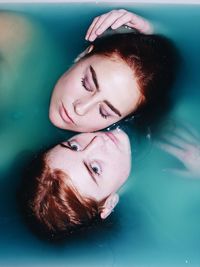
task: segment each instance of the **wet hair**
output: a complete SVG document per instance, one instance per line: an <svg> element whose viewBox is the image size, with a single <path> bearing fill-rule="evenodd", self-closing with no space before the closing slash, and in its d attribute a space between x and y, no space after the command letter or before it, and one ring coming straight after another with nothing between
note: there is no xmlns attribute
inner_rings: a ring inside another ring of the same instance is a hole
<svg viewBox="0 0 200 267"><path fill-rule="evenodd" d="M179 60L179 56L174 44L167 38L161 35L153 34L148 35L137 32L132 32L128 33L118 33L98 38L93 43L94 46L92 51L84 56L83 59L87 58L93 55L102 55L108 57L116 55L127 63L131 68L136 77L140 92L142 93L143 99L136 108L131 115L136 114L145 114L150 112L163 106L164 102L168 102L169 93L175 79L175 76Z"/></svg>
<svg viewBox="0 0 200 267"><path fill-rule="evenodd" d="M81 196L80 194L73 185L69 176L59 169L50 169L47 163L47 153L41 153L34 161L26 172L27 179L26 180L26 188L25 186L26 195L23 199L25 202L25 212L32 230L41 236L50 239L62 239L70 235L79 230L87 229L89 227L93 224L97 224L101 221L100 214L106 199L99 201L89 198Z"/></svg>

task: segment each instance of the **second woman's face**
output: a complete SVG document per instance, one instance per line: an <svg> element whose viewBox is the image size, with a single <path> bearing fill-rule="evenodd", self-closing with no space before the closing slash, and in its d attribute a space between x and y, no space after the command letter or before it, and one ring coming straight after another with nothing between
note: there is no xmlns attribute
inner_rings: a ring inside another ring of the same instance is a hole
<svg viewBox="0 0 200 267"><path fill-rule="evenodd" d="M85 196L93 198L97 200L101 200L113 193L115 193L126 180L129 174L131 166L131 153L129 139L127 135L122 131L116 131L109 132L84 133L75 136L68 141L56 146L47 153L47 160L48 164L51 169L60 169L70 178L74 186L82 196Z"/></svg>
<svg viewBox="0 0 200 267"><path fill-rule="evenodd" d="M53 91L50 104L49 115L51 122L56 126L60 128L80 132L90 132L105 128L110 125L122 119L135 110L141 99L141 94L138 88L137 82L132 69L123 61L116 56L112 58L98 55L94 55L86 59L81 60L65 73L63 75L58 81Z"/></svg>

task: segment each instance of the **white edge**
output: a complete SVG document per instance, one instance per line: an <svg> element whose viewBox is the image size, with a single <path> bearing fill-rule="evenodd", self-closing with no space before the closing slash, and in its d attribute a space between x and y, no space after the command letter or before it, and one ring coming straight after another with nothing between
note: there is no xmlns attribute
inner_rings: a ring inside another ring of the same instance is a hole
<svg viewBox="0 0 200 267"><path fill-rule="evenodd" d="M138 4L146 3L159 4L189 4L187 5L196 4L200 4L200 0L158 0L128 0L124 1L120 0L98 0L100 1L88 0L84 1L84 0L80 1L82 0L0 0L0 3L92 3L92 2L97 4L106 3L120 3L124 4L129 3Z"/></svg>

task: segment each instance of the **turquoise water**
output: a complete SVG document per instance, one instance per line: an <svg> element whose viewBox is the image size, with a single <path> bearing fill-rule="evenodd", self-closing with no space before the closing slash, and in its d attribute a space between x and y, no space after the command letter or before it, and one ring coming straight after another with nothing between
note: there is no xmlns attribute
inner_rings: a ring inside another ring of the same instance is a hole
<svg viewBox="0 0 200 267"><path fill-rule="evenodd" d="M181 70L173 95L175 104L162 125L163 129L172 129L183 123L189 123L200 131L200 108L200 80L199 76L200 54L199 50L200 44L199 28L200 24L200 6L164 5L151 5L85 4L43 4L27 5L1 4L0 9L17 11L25 14L22 20L17 19L14 23L16 29L10 42L11 46L5 46L5 52L8 58L1 56L0 73L0 221L0 266L102 266L148 267L163 266L200 266L200 180L185 179L162 169L179 166L179 162L169 155L157 148L153 139L145 139L136 138L134 132L131 138L133 151L133 169L128 182L121 192L122 196L118 208L101 228L66 241L61 244L52 244L39 239L31 233L20 216L15 196L17 187L19 183L21 171L26 162L27 157L47 145L51 145L74 134L62 131L52 126L48 120L48 108L51 91L57 79L71 64L74 57L85 47L84 34L93 17L114 8L125 8L136 12L152 20L157 31L166 35L174 40L181 52L183 59ZM23 28L22 33L17 30L18 25ZM19 36L26 36L26 43Z"/></svg>

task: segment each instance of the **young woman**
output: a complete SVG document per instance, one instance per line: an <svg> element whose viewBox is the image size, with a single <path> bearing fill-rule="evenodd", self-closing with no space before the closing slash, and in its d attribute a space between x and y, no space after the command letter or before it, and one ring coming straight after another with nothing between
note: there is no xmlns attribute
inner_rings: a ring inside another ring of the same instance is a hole
<svg viewBox="0 0 200 267"><path fill-rule="evenodd" d="M105 128L110 125L130 115L135 113L145 107L159 107L166 98L173 81L176 64L174 48L170 41L162 36L153 34L144 34L152 32L152 27L148 22L132 13L125 10L114 10L108 13L94 19L86 35L86 39L93 42L76 60L75 64L65 73L61 77L58 81L53 91L50 104L49 115L51 122L58 127L64 129L81 132L90 132ZM116 29L122 25L136 28L138 31L131 31L124 33L118 33L106 35L101 38L96 38L100 35L109 27Z"/></svg>
<svg viewBox="0 0 200 267"><path fill-rule="evenodd" d="M75 64L58 80L53 91L50 103L49 116L52 123L59 128L81 132L87 132L94 131L105 128L110 125L121 120L131 114L135 114L144 107L149 111L151 106L157 107L162 105L163 100L164 100L173 80L174 70L175 66L173 45L165 38L159 35L151 34L152 28L150 24L142 18L132 13L125 10L113 10L94 19L86 35L86 39L93 42L76 60ZM18 81L18 71L25 66L27 61L31 61L29 72L31 77L33 72L32 67L39 72L48 71L47 67L43 61L38 61L36 56L39 52L37 48L41 45L39 40L43 40L42 33L39 25L35 25L32 20L23 15L11 12L1 12L0 17L0 24L4 30L0 40L0 48L2 63L3 78L1 83L7 82L0 91L1 99L1 108L8 105L11 100L11 93L16 86ZM135 28L136 30L125 29L126 33L120 28L122 25ZM38 96L37 83L32 86L36 96ZM103 34L110 26L113 34ZM46 56L53 57L50 49ZM46 50L52 45L49 43ZM5 92L6 86L10 86ZM18 93L17 89L15 95L17 96ZM30 94L27 89L27 94ZM42 83L43 77L40 82Z"/></svg>
<svg viewBox="0 0 200 267"><path fill-rule="evenodd" d="M44 233L52 233L56 235L60 233L64 235L76 230L87 225L91 225L94 220L102 220L107 218L117 204L119 199L117 192L127 179L130 172L131 164L131 150L128 136L123 131L116 130L109 132L84 133L77 135L67 141L57 145L46 152L31 166L32 173L29 168L28 176L26 180L29 184L25 190L28 197L26 200L33 216L31 218L35 218Z"/></svg>

